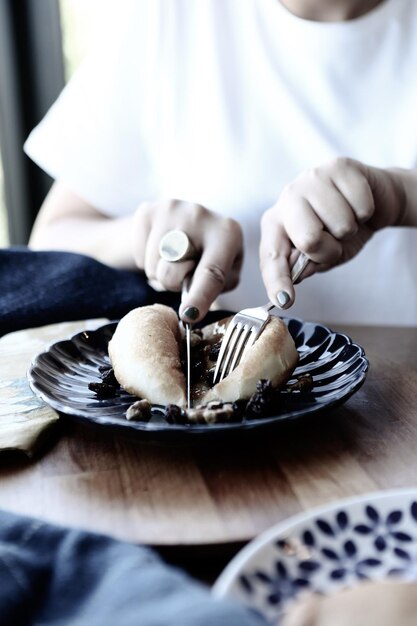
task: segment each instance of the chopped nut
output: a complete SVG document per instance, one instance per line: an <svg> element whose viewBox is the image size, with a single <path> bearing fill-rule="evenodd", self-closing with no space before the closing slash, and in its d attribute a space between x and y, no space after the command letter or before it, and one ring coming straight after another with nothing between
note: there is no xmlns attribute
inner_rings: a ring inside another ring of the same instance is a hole
<svg viewBox="0 0 417 626"><path fill-rule="evenodd" d="M207 405L187 410L187 416L190 423L201 423L210 424L214 423L234 421L236 409L233 403L224 403L213 401Z"/></svg>
<svg viewBox="0 0 417 626"><path fill-rule="evenodd" d="M306 392L310 391L313 387L313 379L311 374L307 373L299 376L295 382L287 385L287 391L291 392L296 391L301 391Z"/></svg>
<svg viewBox="0 0 417 626"><path fill-rule="evenodd" d="M150 418L151 414L151 406L150 402L146 399L142 399L133 403L127 410L125 415L127 420L132 421L146 421Z"/></svg>
<svg viewBox="0 0 417 626"><path fill-rule="evenodd" d="M213 400L209 402L208 402L206 406L208 410L217 410L223 408L223 402L217 401L218 400Z"/></svg>
<svg viewBox="0 0 417 626"><path fill-rule="evenodd" d="M205 420L203 416L204 410L204 408L192 408L187 410L187 418L190 424L191 423L197 423L195 424L201 423L201 424L205 423Z"/></svg>

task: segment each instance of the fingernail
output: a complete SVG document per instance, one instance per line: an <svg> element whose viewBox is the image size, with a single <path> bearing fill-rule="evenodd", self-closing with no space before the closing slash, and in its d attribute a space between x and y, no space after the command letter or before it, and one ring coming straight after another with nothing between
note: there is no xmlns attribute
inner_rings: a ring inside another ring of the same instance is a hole
<svg viewBox="0 0 417 626"><path fill-rule="evenodd" d="M289 294L285 291L280 291L277 295L277 300L279 307L284 308L285 308L288 303L290 302L290 298Z"/></svg>
<svg viewBox="0 0 417 626"><path fill-rule="evenodd" d="M199 317L200 313L198 309L198 308L190 306L191 307L187 307L183 312L182 315L194 321L195 320Z"/></svg>

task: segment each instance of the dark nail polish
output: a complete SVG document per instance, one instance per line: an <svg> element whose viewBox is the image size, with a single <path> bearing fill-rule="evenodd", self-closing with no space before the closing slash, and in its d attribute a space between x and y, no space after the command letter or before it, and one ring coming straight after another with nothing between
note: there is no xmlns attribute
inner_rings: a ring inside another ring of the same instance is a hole
<svg viewBox="0 0 417 626"><path fill-rule="evenodd" d="M196 307L190 306L185 309L182 314L184 316L191 320L196 320L199 316L199 311Z"/></svg>
<svg viewBox="0 0 417 626"><path fill-rule="evenodd" d="M288 293L284 291L280 291L277 295L277 301L280 308L285 308L286 306L290 301L290 297Z"/></svg>

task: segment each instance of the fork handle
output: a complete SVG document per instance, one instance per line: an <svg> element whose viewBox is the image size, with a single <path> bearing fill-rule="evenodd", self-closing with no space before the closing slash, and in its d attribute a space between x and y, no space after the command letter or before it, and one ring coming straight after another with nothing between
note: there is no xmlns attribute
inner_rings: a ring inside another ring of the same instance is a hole
<svg viewBox="0 0 417 626"><path fill-rule="evenodd" d="M297 259L292 268L291 273L291 279L294 284L300 277L310 260L304 253L300 253Z"/></svg>

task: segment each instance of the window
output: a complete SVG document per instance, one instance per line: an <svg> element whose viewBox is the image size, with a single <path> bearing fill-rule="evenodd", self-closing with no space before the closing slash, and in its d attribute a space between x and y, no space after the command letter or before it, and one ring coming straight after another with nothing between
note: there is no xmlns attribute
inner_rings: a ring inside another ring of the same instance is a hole
<svg viewBox="0 0 417 626"><path fill-rule="evenodd" d="M93 38L97 24L101 22L101 17L108 7L110 0L59 0L65 68L66 79L68 80L85 56L89 49L90 44Z"/></svg>
<svg viewBox="0 0 417 626"><path fill-rule="evenodd" d="M4 247L8 245L9 241L7 226L7 216L5 200L4 187L4 179L2 163L0 157L0 247Z"/></svg>
<svg viewBox="0 0 417 626"><path fill-rule="evenodd" d="M0 159L0 247L12 243L23 244L27 242L33 221L53 181L25 156L22 149L24 141L34 126L40 121L52 104L65 84L87 52L110 5L116 12L118 4L111 0L46 0L17 3L12 0L0 1L0 135L3 166Z"/></svg>
<svg viewBox="0 0 417 626"><path fill-rule="evenodd" d="M58 4L57 0L18 2L7 0L0 2L0 134L2 167L0 193L0 216L2 244L5 238L5 204L7 208L9 242L23 245L27 242L33 221L51 184L49 177L33 164L23 152L22 146L31 129L42 119L64 85L64 76Z"/></svg>

